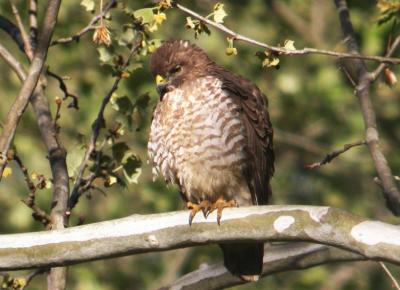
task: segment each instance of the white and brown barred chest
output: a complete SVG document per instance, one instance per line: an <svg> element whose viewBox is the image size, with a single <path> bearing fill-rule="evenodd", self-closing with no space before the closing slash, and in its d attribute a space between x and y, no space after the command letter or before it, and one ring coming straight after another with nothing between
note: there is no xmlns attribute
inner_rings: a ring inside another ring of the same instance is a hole
<svg viewBox="0 0 400 290"><path fill-rule="evenodd" d="M153 166L153 173L157 174L161 172L165 179L169 182L178 184L187 200L194 202L198 202L204 199L215 200L221 195L230 198L243 191L244 195L249 195L243 172L246 166L245 139L245 131L240 114L239 105L221 89L222 82L214 77L209 76L195 80L182 89L176 89L164 95L163 100L159 102L154 113L148 146L149 159Z"/></svg>

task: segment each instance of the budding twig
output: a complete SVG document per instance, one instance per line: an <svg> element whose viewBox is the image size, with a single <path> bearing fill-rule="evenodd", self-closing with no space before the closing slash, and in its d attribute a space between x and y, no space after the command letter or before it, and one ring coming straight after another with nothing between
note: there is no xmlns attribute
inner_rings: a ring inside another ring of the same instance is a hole
<svg viewBox="0 0 400 290"><path fill-rule="evenodd" d="M353 143L345 144L342 149L338 150L336 150L326 155L326 156L322 161L311 164L306 166L307 169L317 169L326 164L331 162L334 159L345 152L352 148L357 146L366 145L366 141L364 140L362 141L358 141Z"/></svg>

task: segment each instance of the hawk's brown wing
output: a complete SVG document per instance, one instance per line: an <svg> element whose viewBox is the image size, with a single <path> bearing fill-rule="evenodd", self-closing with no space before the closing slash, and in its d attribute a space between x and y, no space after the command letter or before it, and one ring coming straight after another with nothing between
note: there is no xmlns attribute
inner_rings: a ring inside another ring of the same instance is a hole
<svg viewBox="0 0 400 290"><path fill-rule="evenodd" d="M246 177L252 199L252 204L267 204L271 194L270 179L274 171L274 156L272 144L273 132L267 109L267 99L256 86L246 79L236 75L220 67L216 75L222 82L222 87L229 95L239 103L242 110L241 115L245 127L247 138L247 144L246 148L249 155L249 167L246 173ZM224 263L231 273L238 275L243 279L247 281L257 281L262 270L264 247L264 243L251 243L224 244L220 244L224 254Z"/></svg>
<svg viewBox="0 0 400 290"><path fill-rule="evenodd" d="M272 127L267 109L267 99L253 83L242 77L234 74L227 70L221 68L217 75L223 84L223 89L241 104L243 121L246 129L247 139L247 148L250 158L249 170L246 174L248 184L252 197L253 204L267 204L271 194L270 181L274 171L274 156L272 138L273 140L273 132Z"/></svg>

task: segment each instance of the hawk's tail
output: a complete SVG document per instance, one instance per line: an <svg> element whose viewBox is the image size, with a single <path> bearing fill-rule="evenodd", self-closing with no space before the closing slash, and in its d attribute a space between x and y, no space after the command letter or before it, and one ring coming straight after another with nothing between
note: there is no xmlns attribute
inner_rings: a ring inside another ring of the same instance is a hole
<svg viewBox="0 0 400 290"><path fill-rule="evenodd" d="M224 263L226 268L234 275L238 276L242 279L249 282L258 280L262 272L263 259L264 249L264 243L235 243L233 244L219 244L222 249L224 257Z"/></svg>

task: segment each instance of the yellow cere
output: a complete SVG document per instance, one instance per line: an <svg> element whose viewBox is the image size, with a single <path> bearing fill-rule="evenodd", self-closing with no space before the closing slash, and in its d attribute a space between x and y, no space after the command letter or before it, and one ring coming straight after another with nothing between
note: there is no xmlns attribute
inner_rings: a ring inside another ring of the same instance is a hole
<svg viewBox="0 0 400 290"><path fill-rule="evenodd" d="M164 79L161 75L157 75L156 78L156 83L157 85L162 84L166 81Z"/></svg>

